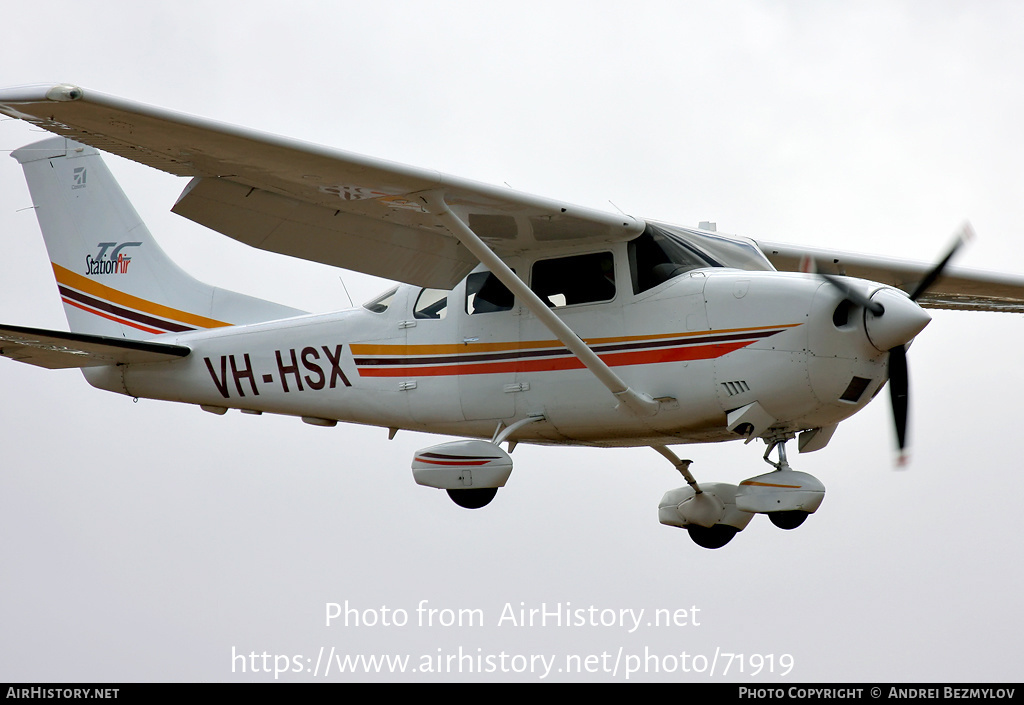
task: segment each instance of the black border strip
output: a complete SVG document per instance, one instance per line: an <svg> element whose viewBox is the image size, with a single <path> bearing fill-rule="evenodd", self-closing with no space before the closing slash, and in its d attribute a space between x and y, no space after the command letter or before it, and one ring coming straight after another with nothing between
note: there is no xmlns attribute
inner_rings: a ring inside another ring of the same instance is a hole
<svg viewBox="0 0 1024 705"><path fill-rule="evenodd" d="M505 352L470 354L458 354L453 356L411 357L358 357L354 359L357 365L374 366L386 366L469 363L480 362L497 362L533 358L572 356L571 352L565 348L545 350L530 350ZM782 331L781 329L746 333L692 337L595 346L591 349L598 354L603 354L633 350L686 347L764 338Z"/></svg>
<svg viewBox="0 0 1024 705"><path fill-rule="evenodd" d="M100 310L146 325L160 328L168 332L185 332L195 330L195 328L157 318L126 309L92 297L59 284L58 288L61 295Z"/></svg>

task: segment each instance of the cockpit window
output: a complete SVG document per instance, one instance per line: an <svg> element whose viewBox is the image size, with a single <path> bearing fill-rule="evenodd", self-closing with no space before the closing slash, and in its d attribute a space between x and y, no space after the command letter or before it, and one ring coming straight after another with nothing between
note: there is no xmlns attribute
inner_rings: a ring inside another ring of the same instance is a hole
<svg viewBox="0 0 1024 705"><path fill-rule="evenodd" d="M643 233L628 243L628 256L634 294L640 293L691 270L700 268L723 267L755 271L774 271L773 267L755 245L743 239L660 224L648 223Z"/></svg>
<svg viewBox="0 0 1024 705"><path fill-rule="evenodd" d="M470 314L478 314L512 310L514 302L514 297L512 293L493 273L486 271L471 273L467 279L466 294L466 311Z"/></svg>
<svg viewBox="0 0 1024 705"><path fill-rule="evenodd" d="M368 302L363 304L363 307L372 312L377 313L384 313L392 303L399 288L396 287L377 297Z"/></svg>

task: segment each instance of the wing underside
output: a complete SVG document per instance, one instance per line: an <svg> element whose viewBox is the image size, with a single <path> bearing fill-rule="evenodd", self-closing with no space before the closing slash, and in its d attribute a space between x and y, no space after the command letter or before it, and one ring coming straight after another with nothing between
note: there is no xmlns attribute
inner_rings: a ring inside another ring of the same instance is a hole
<svg viewBox="0 0 1024 705"><path fill-rule="evenodd" d="M820 271L860 278L885 284L910 291L921 281L934 265L879 257L761 241L756 242L774 266L781 271L800 271L802 257L812 257ZM924 308L1024 313L1024 277L948 267L939 278L917 301Z"/></svg>
<svg viewBox="0 0 1024 705"><path fill-rule="evenodd" d="M0 113L23 119L54 133L176 175L194 177L174 208L177 213L255 247L423 286L451 288L478 263L423 207L418 194L441 191L448 206L502 257L525 250L570 247L626 239L639 235L645 224L629 217L597 211L408 166L248 130L121 99L74 86L49 84L0 90Z"/></svg>
<svg viewBox="0 0 1024 705"><path fill-rule="evenodd" d="M266 134L130 101L65 84L0 89L0 112L92 146L176 175L193 177L172 210L203 225L258 248L422 286L449 290L479 262L422 204L428 196L440 193L451 210L501 258L518 253L581 248L636 237L646 225L639 219L587 209L421 169ZM948 268L918 303L935 308L1024 312L1024 278ZM757 243L778 270L798 271L802 257L811 254L824 269L908 289L921 279L932 265L764 242Z"/></svg>

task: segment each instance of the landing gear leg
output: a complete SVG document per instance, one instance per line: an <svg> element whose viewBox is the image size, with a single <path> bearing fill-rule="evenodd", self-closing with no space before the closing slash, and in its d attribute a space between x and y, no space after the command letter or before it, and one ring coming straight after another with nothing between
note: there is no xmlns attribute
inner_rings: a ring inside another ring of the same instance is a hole
<svg viewBox="0 0 1024 705"><path fill-rule="evenodd" d="M794 437L791 433L788 435L768 441L768 447L763 456L763 460L774 467L777 471L792 470L788 463L785 448L786 442ZM778 448L779 462L773 462L769 457L771 453L776 447Z"/></svg>

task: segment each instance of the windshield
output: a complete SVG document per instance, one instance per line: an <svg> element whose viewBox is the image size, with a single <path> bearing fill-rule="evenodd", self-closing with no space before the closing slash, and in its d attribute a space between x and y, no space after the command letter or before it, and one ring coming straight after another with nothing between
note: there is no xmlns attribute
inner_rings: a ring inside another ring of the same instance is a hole
<svg viewBox="0 0 1024 705"><path fill-rule="evenodd" d="M368 302L364 303L363 307L372 312L377 313L383 313L387 311L398 291L397 286L382 294Z"/></svg>
<svg viewBox="0 0 1024 705"><path fill-rule="evenodd" d="M732 268L753 271L774 271L774 268L760 250L749 240L731 236L648 222L644 232L638 237L628 243L629 262L635 294L650 289L668 280L693 269L717 267Z"/></svg>

